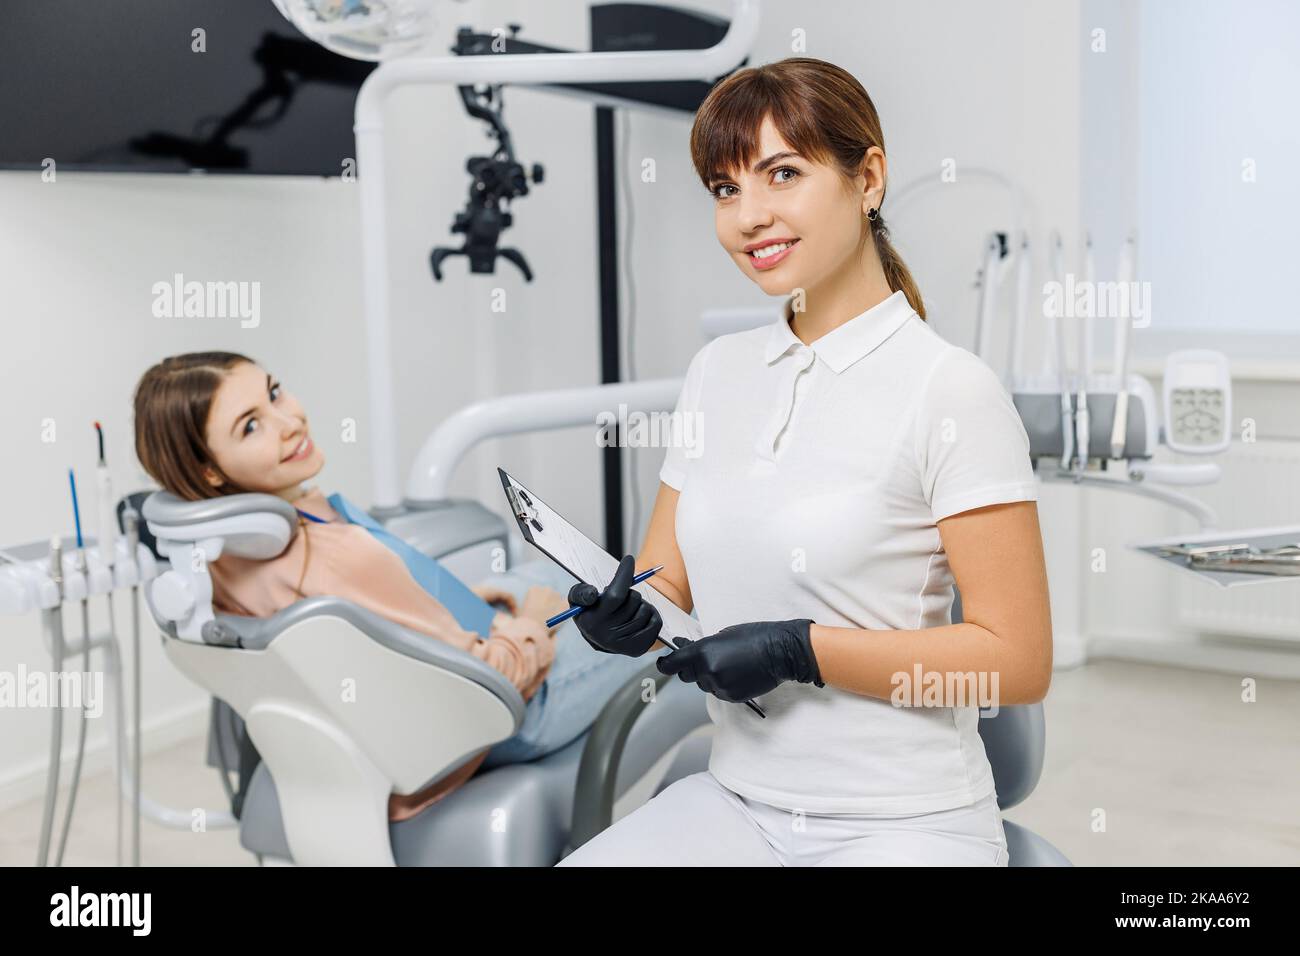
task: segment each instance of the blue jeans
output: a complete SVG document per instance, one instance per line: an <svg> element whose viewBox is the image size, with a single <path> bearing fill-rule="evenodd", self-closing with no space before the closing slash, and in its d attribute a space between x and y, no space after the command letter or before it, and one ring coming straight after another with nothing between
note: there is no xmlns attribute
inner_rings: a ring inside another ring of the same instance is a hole
<svg viewBox="0 0 1300 956"><path fill-rule="evenodd" d="M611 697L636 674L668 649L661 646L637 658L599 652L589 646L572 619L558 626L554 659L547 677L535 695L527 702L524 721L516 734L490 749L482 768L532 760L562 748L588 729ZM547 586L565 596L576 579L547 558L528 562L479 582L511 592L520 607L530 586Z"/></svg>

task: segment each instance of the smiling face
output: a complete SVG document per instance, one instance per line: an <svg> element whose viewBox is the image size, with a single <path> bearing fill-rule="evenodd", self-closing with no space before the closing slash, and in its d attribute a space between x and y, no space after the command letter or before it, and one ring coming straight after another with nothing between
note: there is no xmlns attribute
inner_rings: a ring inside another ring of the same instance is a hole
<svg viewBox="0 0 1300 956"><path fill-rule="evenodd" d="M799 287L806 290L827 288L860 263L864 252L865 216L868 209L879 206L885 183L884 153L876 146L867 151L863 174L848 183L836 168L797 154L780 135L769 114L760 127L758 159L749 170L727 172L709 184L715 200L715 223L718 239L744 274L770 295L784 295ZM874 253L871 242L865 244L866 255Z"/></svg>
<svg viewBox="0 0 1300 956"><path fill-rule="evenodd" d="M292 500L302 483L316 475L323 467L324 457L310 436L306 414L296 399L258 365L245 362L231 368L214 394L205 432L206 440L218 466L234 482L247 491L275 494ZM215 487L220 487L222 478L209 469L204 477Z"/></svg>

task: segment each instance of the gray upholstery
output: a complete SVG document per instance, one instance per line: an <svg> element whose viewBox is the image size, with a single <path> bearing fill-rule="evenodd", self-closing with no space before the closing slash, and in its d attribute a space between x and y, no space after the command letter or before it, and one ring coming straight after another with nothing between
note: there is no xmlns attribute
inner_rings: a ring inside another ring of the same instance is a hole
<svg viewBox="0 0 1300 956"><path fill-rule="evenodd" d="M140 510L151 532L157 536L157 551L166 551L165 541L171 539L189 539L193 536L184 533L185 529L212 522L248 515L269 515L282 519L284 524L274 523L274 533L268 529L250 530L225 539L225 552L255 559L264 559L279 553L297 533L299 518L296 510L290 503L275 495L260 493L244 493L188 502L164 490L151 493L144 501Z"/></svg>
<svg viewBox="0 0 1300 956"><path fill-rule="evenodd" d="M1031 457L1061 458L1063 451L1060 393L1015 393L1013 400L1030 440ZM1113 392L1088 392L1088 405L1090 420L1089 448L1109 449L1116 397ZM1131 459L1150 459L1156 450L1146 447L1147 411L1140 395L1130 393L1125 447L1123 457ZM1077 395L1071 395L1072 407L1077 404Z"/></svg>
<svg viewBox="0 0 1300 956"><path fill-rule="evenodd" d="M1004 820L1003 825L1009 856L1009 865L1017 867L1068 867L1073 866L1068 858L1050 843L1036 833L1010 821Z"/></svg>
<svg viewBox="0 0 1300 956"><path fill-rule="evenodd" d="M677 781L692 774L706 770L711 756L712 735L698 734L687 738L679 747L655 790L656 795Z"/></svg>
<svg viewBox="0 0 1300 956"><path fill-rule="evenodd" d="M499 540L504 545L508 529L501 517L475 500L445 499L431 502L408 502L406 513L391 517L384 521L384 528L424 554L441 558L452 552L487 542Z"/></svg>
<svg viewBox="0 0 1300 956"><path fill-rule="evenodd" d="M1001 707L995 716L989 716L993 711L981 711L978 728L993 770L1000 809L1006 810L1022 802L1032 792L1040 777L1045 749L1045 724L1041 702L1032 704Z"/></svg>
<svg viewBox="0 0 1300 956"><path fill-rule="evenodd" d="M291 503L276 495L261 493L246 493L220 496L196 501L187 501L165 491L156 491L145 499L142 509L145 520L165 525L182 527L240 515L270 512L279 515L292 525L297 526L298 515Z"/></svg>
<svg viewBox="0 0 1300 956"><path fill-rule="evenodd" d="M1042 702L1000 707L996 716L988 716L992 711L981 711L978 729L993 773L1000 810L1006 810L1025 800L1036 786L1042 771L1045 752L1045 721ZM1007 841L1010 866L1070 866L1068 859L1042 837L1004 819L1003 824ZM954 586L954 598L951 611L952 623L963 621L961 594Z"/></svg>

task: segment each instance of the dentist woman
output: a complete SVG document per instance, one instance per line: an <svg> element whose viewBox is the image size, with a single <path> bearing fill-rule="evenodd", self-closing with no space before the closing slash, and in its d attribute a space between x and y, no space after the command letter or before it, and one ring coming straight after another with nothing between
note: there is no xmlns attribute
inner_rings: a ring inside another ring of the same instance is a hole
<svg viewBox="0 0 1300 956"><path fill-rule="evenodd" d="M1050 609L1028 440L1012 402L994 373L975 355L944 340L926 324L923 299L884 230L886 160L879 118L864 88L845 70L813 58L792 58L735 73L716 86L700 108L691 135L692 163L714 201L717 238L736 266L769 295L789 295L783 318L767 327L715 338L691 360L676 411L700 417L703 439L698 449L669 448L645 545L604 591L576 584L569 599L589 608L575 619L587 642L601 651L637 656L653 648L662 622L628 583L634 570L664 564L650 583L685 610L696 609L706 637L659 658L658 668L706 691L715 732L709 769L680 780L568 856L561 865L1006 865L1008 857L991 768L978 731L978 706L1032 703L1046 696L1052 665ZM954 582L962 595L963 623L950 624ZM766 720L741 703L750 698L764 709Z"/></svg>

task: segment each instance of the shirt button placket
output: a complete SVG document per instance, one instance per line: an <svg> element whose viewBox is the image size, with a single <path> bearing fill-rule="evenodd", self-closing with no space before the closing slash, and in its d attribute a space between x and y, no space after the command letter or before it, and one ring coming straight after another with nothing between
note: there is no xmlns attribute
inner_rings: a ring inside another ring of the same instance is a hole
<svg viewBox="0 0 1300 956"><path fill-rule="evenodd" d="M781 440L787 436L789 424L794 412L800 384L815 360L815 352L806 346L801 346L796 350L787 387L782 389L779 411L768 434L765 438L763 453L769 459L775 461L778 453Z"/></svg>

